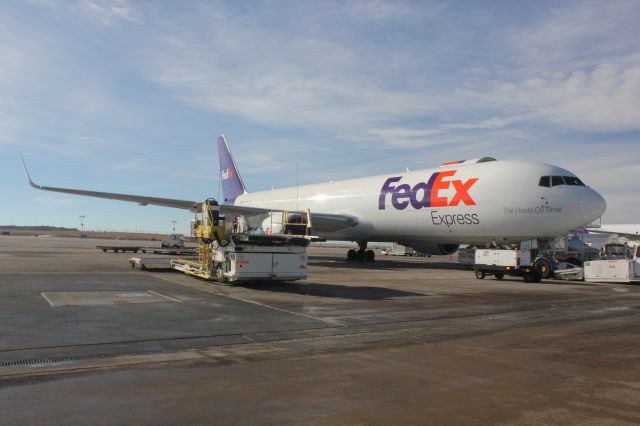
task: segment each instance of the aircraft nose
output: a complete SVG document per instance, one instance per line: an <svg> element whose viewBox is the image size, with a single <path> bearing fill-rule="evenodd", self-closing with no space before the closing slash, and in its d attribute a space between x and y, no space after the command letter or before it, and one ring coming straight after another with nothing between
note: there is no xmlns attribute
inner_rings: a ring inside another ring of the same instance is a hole
<svg viewBox="0 0 640 426"><path fill-rule="evenodd" d="M580 216L586 224L590 223L601 217L606 209L606 201L600 194L591 188L587 188L580 198Z"/></svg>

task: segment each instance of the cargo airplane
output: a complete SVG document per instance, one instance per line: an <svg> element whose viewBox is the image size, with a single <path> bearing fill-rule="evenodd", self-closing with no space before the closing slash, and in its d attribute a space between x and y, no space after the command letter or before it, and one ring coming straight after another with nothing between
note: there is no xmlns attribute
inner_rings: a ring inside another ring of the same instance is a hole
<svg viewBox="0 0 640 426"><path fill-rule="evenodd" d="M239 173L224 136L219 136L218 145L223 200L218 208L222 214L241 215L254 225L259 224L273 212L310 210L314 234L328 239L358 242L359 250L351 249L346 256L350 260L374 260L374 252L367 249L367 241L396 242L427 254L453 254L461 244L514 243L533 238L554 237L584 226L601 217L606 208L606 202L600 194L583 183L577 176L565 169L549 164L526 161L499 161L489 157L445 163L434 168L256 192L248 191ZM178 208L196 210L200 202L192 201L43 186L34 183L24 166L30 185L36 189Z"/></svg>

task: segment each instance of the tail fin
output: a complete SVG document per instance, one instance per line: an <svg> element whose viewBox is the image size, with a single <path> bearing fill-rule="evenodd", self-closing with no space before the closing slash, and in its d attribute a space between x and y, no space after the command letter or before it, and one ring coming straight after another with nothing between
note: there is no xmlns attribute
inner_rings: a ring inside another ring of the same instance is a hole
<svg viewBox="0 0 640 426"><path fill-rule="evenodd" d="M234 160L224 136L223 134L218 137L218 147L220 170L220 176L222 188L223 202L222 204L234 204L237 197L248 192L239 174Z"/></svg>

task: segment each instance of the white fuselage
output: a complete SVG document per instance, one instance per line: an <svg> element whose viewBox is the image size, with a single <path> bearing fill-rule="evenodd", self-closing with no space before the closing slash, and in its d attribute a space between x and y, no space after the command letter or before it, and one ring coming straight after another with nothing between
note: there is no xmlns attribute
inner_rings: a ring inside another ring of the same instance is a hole
<svg viewBox="0 0 640 426"><path fill-rule="evenodd" d="M312 212L347 214L357 217L359 225L320 235L330 239L358 241L376 241L454 244L466 243L515 242L533 238L554 237L583 226L600 217L606 208L605 200L593 189L580 185L539 186L541 176L576 176L570 172L554 165L521 161L492 161L467 164L458 164L423 170L317 184L243 194L236 199L235 205L290 210L308 209Z"/></svg>

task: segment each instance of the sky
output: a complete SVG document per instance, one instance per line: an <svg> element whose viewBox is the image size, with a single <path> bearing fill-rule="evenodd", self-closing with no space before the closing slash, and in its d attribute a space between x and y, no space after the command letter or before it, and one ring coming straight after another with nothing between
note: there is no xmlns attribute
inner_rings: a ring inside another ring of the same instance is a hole
<svg viewBox="0 0 640 426"><path fill-rule="evenodd" d="M295 185L297 168L301 184L432 167L448 161L486 156L548 162L569 169L608 199L603 223L640 223L640 1L631 1L287 1L234 1L11 0L0 2L0 225L44 225L78 227L83 214L87 229L170 232L175 219L177 232L187 232L193 214L181 210L37 191L28 186L16 150L21 149L35 182L45 185L193 200L219 196L217 135L225 134L250 192Z"/></svg>

